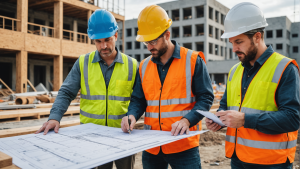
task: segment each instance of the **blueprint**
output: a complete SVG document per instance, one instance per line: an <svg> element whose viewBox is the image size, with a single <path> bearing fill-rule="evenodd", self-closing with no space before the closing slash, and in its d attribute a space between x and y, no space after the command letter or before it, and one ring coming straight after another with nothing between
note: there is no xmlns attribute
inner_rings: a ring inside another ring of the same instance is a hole
<svg viewBox="0 0 300 169"><path fill-rule="evenodd" d="M13 163L21 168L43 169L56 169L61 168L68 169L91 168L119 159L142 151L151 148L159 146L178 140L206 132L207 131L190 131L189 135L171 136L170 132L150 130L133 130L131 134L123 133L121 129L92 124L85 124L66 128L61 128L58 133L50 132L46 135L41 134L33 134L4 138L0 138L0 151L13 157Z"/></svg>

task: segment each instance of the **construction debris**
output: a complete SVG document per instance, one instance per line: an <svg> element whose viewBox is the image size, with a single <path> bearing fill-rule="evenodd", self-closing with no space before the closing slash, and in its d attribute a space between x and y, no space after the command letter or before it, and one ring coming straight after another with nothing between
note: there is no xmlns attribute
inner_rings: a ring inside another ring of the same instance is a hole
<svg viewBox="0 0 300 169"><path fill-rule="evenodd" d="M46 88L42 83L40 83L35 87L36 91L43 91L49 93L49 92Z"/></svg>

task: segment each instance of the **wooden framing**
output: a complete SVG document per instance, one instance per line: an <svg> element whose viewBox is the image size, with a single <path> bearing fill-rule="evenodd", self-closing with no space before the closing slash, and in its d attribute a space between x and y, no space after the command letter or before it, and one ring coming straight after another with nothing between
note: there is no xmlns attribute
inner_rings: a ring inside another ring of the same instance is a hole
<svg viewBox="0 0 300 169"><path fill-rule="evenodd" d="M63 19L65 15L87 21L91 15L95 10L100 9L100 7L77 0L10 0L8 2L17 3L16 18L10 18L6 17L5 19L12 20L12 30L4 29L0 29L0 50L9 50L16 53L16 92L21 93L27 91L28 54L45 55L49 56L53 58L53 90L58 91L63 81L63 58L72 58L76 59L81 55L96 50L95 46L87 36L88 35L77 32L77 24L75 21L73 27L76 27L73 32L67 31L72 34L70 40L64 40L63 33ZM45 11L43 12L53 13L53 27L31 23L28 22L28 7L34 10ZM124 40L125 31L124 27L125 18L126 17L112 12L117 21L123 21L123 49L125 49ZM28 30L28 24L40 27L40 29L35 32ZM79 43L78 39L79 34L84 37L84 41ZM1 19L4 20L3 16Z"/></svg>
<svg viewBox="0 0 300 169"><path fill-rule="evenodd" d="M14 93L11 89L11 87L10 89L8 85L7 87L7 85L0 77L0 81L10 92L14 94Z"/></svg>

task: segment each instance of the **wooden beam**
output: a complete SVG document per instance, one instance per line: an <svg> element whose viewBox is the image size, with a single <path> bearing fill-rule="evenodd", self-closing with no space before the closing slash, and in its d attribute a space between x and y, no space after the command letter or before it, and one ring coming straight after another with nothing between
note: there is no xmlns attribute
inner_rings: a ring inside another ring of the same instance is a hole
<svg viewBox="0 0 300 169"><path fill-rule="evenodd" d="M63 56L61 55L57 56L54 57L54 62L53 66L54 64L53 70L54 72L53 73L54 77L53 82L54 82L53 87L53 91L58 91L61 85L62 85L63 79Z"/></svg>
<svg viewBox="0 0 300 169"><path fill-rule="evenodd" d="M17 22L17 31L24 32L22 33L27 33L27 29L28 15L28 0L17 0L17 19L21 21Z"/></svg>
<svg viewBox="0 0 300 169"><path fill-rule="evenodd" d="M63 2L61 1L59 1L54 3L54 28L55 28L54 32L55 38L62 39L63 31Z"/></svg>
<svg viewBox="0 0 300 169"><path fill-rule="evenodd" d="M12 157L11 157L8 155L2 152L0 152L0 168L2 168L10 166L13 164L12 161Z"/></svg>
<svg viewBox="0 0 300 169"><path fill-rule="evenodd" d="M13 94L14 94L14 93L8 85L0 78L0 82Z"/></svg>
<svg viewBox="0 0 300 169"><path fill-rule="evenodd" d="M20 93L27 92L27 75L28 57L27 51L22 51L24 50L17 52L16 57L16 93Z"/></svg>

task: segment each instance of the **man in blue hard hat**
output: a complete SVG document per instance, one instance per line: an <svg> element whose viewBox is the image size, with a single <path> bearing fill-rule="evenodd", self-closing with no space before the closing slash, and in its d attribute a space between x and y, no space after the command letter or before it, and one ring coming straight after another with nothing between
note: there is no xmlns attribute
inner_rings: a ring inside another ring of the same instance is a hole
<svg viewBox="0 0 300 169"><path fill-rule="evenodd" d="M97 50L87 54L81 55L74 65L72 69L63 83L60 89L57 97L50 112L49 121L43 124L43 125L36 133L44 132L45 135L51 128L57 133L60 127L59 123L63 115L66 111L71 102L77 95L79 89L81 89L80 112L80 120L81 124L90 123L112 127L121 127L121 121L127 112L133 87L134 86L137 69L137 61L134 59L120 52L115 46L118 35L118 26L114 17L111 13L103 9L101 9L94 12L89 19L88 24L88 34L89 38L94 40ZM114 161L118 169L133 169L135 160L135 156L134 155ZM112 169L114 162L110 162L96 168L100 169Z"/></svg>

